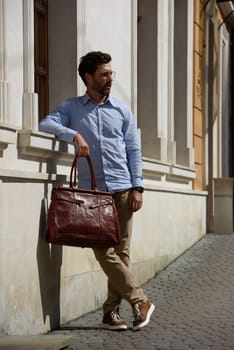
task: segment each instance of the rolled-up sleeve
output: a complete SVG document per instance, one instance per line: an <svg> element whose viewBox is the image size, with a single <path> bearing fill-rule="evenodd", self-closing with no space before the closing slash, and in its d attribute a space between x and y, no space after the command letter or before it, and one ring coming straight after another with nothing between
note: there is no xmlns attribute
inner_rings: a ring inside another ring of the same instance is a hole
<svg viewBox="0 0 234 350"><path fill-rule="evenodd" d="M68 124L67 116L58 111L57 111L50 114L41 120L39 124L39 130L43 132L45 132L56 135L59 139L69 143L73 143L73 141L74 137L77 132L69 127Z"/></svg>

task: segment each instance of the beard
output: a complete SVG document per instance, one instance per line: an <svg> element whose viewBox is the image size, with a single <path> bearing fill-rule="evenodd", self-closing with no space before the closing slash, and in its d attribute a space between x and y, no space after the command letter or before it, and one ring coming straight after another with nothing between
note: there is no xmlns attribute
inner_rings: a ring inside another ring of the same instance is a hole
<svg viewBox="0 0 234 350"><path fill-rule="evenodd" d="M105 96L109 96L110 92L110 88L105 88L99 91L100 95Z"/></svg>
<svg viewBox="0 0 234 350"><path fill-rule="evenodd" d="M94 90L102 96L109 96L111 89L112 84L108 83L102 87L98 86L94 87Z"/></svg>

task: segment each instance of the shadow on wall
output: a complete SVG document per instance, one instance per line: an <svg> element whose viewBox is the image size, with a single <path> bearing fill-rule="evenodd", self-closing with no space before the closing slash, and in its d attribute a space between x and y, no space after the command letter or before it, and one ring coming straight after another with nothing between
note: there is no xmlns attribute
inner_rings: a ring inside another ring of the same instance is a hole
<svg viewBox="0 0 234 350"><path fill-rule="evenodd" d="M48 187L45 183L45 195L43 199L42 198L41 209L39 231L37 249L37 259L39 278L40 289L42 308L44 325L48 316L49 318L50 326L50 330L60 327L60 280L61 276L62 254L62 246L51 245L45 241L45 237L47 229L47 201Z"/></svg>

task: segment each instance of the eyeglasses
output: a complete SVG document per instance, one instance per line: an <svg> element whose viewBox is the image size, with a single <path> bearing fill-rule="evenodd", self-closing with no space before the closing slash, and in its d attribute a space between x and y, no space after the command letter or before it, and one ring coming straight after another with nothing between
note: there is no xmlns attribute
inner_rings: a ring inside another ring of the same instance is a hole
<svg viewBox="0 0 234 350"><path fill-rule="evenodd" d="M103 78L107 78L111 77L113 81L116 75L116 72L114 71L111 72L106 72L100 73L100 76Z"/></svg>

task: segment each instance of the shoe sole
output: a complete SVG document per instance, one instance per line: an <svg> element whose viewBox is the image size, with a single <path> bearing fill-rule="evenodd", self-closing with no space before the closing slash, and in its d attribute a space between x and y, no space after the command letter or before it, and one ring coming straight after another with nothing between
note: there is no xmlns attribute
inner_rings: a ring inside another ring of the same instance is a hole
<svg viewBox="0 0 234 350"><path fill-rule="evenodd" d="M127 330L127 325L112 326L107 324L102 324L102 328L106 330L119 331Z"/></svg>
<svg viewBox="0 0 234 350"><path fill-rule="evenodd" d="M139 330L147 325L148 325L148 324L150 321L151 316L153 312L155 309L154 303L153 305L152 303L147 314L146 320L138 325L133 327L134 332L135 331Z"/></svg>

